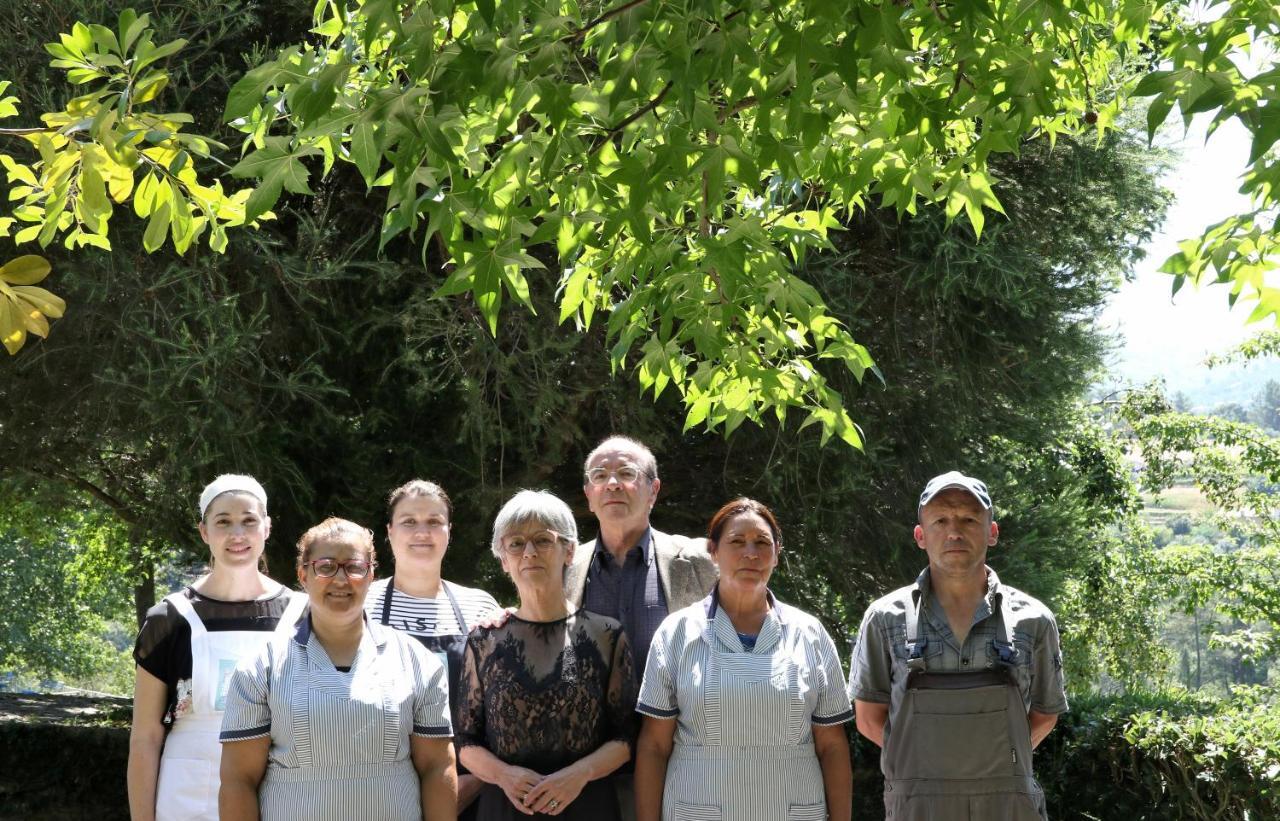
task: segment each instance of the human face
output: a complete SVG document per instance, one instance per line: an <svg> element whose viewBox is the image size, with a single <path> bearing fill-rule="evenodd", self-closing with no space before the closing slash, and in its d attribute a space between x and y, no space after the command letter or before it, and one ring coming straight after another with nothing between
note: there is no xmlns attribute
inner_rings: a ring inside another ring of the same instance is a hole
<svg viewBox="0 0 1280 821"><path fill-rule="evenodd" d="M417 565L434 569L438 572L449 543L450 529L448 506L440 499L433 496L409 496L399 501L394 508L390 522L387 527L387 535L398 567L403 568L409 565Z"/></svg>
<svg viewBox="0 0 1280 821"><path fill-rule="evenodd" d="M244 567L256 567L270 532L270 519L264 514L261 501L249 493L229 493L218 496L211 502L199 527L201 538L209 546L215 567L235 568Z"/></svg>
<svg viewBox="0 0 1280 821"><path fill-rule="evenodd" d="M940 491L920 512L920 523L914 528L914 536L918 546L927 552L932 572L954 576L972 575L984 570L988 548L995 545L998 539L998 527L987 510L969 492L956 488Z"/></svg>
<svg viewBox="0 0 1280 821"><path fill-rule="evenodd" d="M781 547L776 542L768 522L756 512L747 511L731 517L724 525L719 540L709 545L709 551L720 572L720 584L731 586L744 593L762 593L777 565Z"/></svg>
<svg viewBox="0 0 1280 821"><path fill-rule="evenodd" d="M313 613L320 613L327 617L350 618L360 617L369 585L374 578L373 568L365 577L357 579L350 578L344 569L340 569L333 577L325 578L315 573L309 562L328 558L343 562L355 559L370 560L374 559L363 547L340 541L323 541L312 544L306 558L307 564L297 569L298 581L308 595Z"/></svg>
<svg viewBox="0 0 1280 821"><path fill-rule="evenodd" d="M632 447L621 444L600 451L590 461L586 472L602 469L608 472L607 480L598 486L584 481L584 490L590 510L595 514L602 525L618 526L627 531L639 531L648 527L650 514L660 489L660 479L646 475L640 468L641 458ZM633 482L621 482L615 472L627 467L636 469L637 477Z"/></svg>
<svg viewBox="0 0 1280 821"><path fill-rule="evenodd" d="M549 530L546 525L538 521L522 522L504 533L501 540L500 560L503 568L511 578L523 600L527 592L563 590L564 569L571 563L575 547L569 539ZM509 553L505 546L512 540L524 541L525 550L520 553ZM539 542L545 542L545 536L549 531L555 536L553 545L548 549L538 549Z"/></svg>

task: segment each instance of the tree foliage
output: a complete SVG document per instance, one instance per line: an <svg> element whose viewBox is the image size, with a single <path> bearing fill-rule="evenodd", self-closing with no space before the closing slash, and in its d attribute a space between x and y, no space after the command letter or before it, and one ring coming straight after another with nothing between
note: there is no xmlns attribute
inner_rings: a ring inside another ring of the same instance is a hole
<svg viewBox="0 0 1280 821"><path fill-rule="evenodd" d="M602 352L615 372L631 372L655 397L674 389L685 409L685 425L726 430L798 409L804 421L859 447L864 440L832 380L873 370L872 352L829 310L826 295L794 271L810 252L830 247L830 232L868 204L906 215L931 202L981 233L1006 196L991 159L1023 150L1025 141L1113 128L1129 91L1155 96L1153 123L1178 105L1185 115L1211 110L1254 129L1257 161L1264 164L1270 126L1248 103L1270 98L1269 73L1247 78L1229 59L1274 34L1275 15L1253 0L1218 4L1228 13L1215 25L1183 20L1171 2L806 2L794 0L756 9L721 0L679 5L656 3L337 0L316 4L311 31L265 60L255 59L227 96L225 116L245 134L244 155L231 174L260 181L252 196L227 197L226 224L263 215L282 194L305 195L346 165L378 198L379 245L410 236L426 266L444 266L439 296L466 296L496 334L505 301L533 308L531 279L555 282L556 297L548 312L585 330L602 317L608 341ZM117 28L76 26L51 51L81 81L114 81L144 98L165 81L152 60L174 46L153 47L140 17L127 12ZM116 130L106 143L125 151L167 133L161 169L178 180L214 142L180 133L172 116L140 134ZM175 199L168 213L153 197L144 247L157 247L164 226L183 248L204 225ZM100 113L132 97L118 89L77 99ZM48 122L47 139L78 135L79 125ZM67 220L45 209L38 239ZM31 192L46 205L59 203L56 185ZM1174 61L1175 69L1146 72L1155 54ZM112 115L87 119L92 137ZM103 235L88 224L75 241ZM215 219L209 239L223 244Z"/></svg>

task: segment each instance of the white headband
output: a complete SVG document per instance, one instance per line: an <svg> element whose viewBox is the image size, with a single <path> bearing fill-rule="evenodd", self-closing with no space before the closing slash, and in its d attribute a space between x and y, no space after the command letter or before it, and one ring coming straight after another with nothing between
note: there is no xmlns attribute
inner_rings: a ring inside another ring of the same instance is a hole
<svg viewBox="0 0 1280 821"><path fill-rule="evenodd" d="M242 492L253 496L261 502L265 511L267 503L267 494L259 482L251 476L234 474L224 474L219 476L205 487L200 497L200 518L203 520L212 501L220 495L230 492Z"/></svg>

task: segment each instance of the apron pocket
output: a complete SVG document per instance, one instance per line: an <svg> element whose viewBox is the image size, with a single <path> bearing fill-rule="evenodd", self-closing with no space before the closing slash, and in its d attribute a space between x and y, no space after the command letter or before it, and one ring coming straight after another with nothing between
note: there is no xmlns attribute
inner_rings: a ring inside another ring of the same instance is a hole
<svg viewBox="0 0 1280 821"><path fill-rule="evenodd" d="M789 806L787 816L787 821L825 821L827 814L825 803L803 805L793 804Z"/></svg>
<svg viewBox="0 0 1280 821"><path fill-rule="evenodd" d="M187 819L216 817L218 811L210 798L216 799L217 782L212 763L206 759L190 759L171 757L162 757L157 785L156 819Z"/></svg>
<svg viewBox="0 0 1280 821"><path fill-rule="evenodd" d="M1007 711L971 714L916 714L906 737L899 740L908 745L905 758L912 778L976 779L1016 775L1013 747L1009 739Z"/></svg>
<svg viewBox="0 0 1280 821"><path fill-rule="evenodd" d="M720 807L712 805L699 805L675 802L674 809L673 821L721 821L722 816Z"/></svg>

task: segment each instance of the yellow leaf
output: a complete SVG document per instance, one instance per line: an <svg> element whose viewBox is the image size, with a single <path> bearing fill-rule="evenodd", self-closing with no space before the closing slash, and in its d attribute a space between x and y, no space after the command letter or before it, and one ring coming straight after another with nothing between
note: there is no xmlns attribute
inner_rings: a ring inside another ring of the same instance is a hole
<svg viewBox="0 0 1280 821"><path fill-rule="evenodd" d="M44 289L32 286L16 286L11 289L21 302L25 302L34 309L52 318L60 318L64 314L66 305L63 299Z"/></svg>
<svg viewBox="0 0 1280 821"><path fill-rule="evenodd" d="M43 338L47 337L49 329L49 323L43 314L38 310L33 309L25 310L20 309L24 320L24 324L27 331Z"/></svg>
<svg viewBox="0 0 1280 821"><path fill-rule="evenodd" d="M12 260L0 267L0 279L15 285L32 285L42 280L49 274L51 267L47 260L37 255L23 255Z"/></svg>
<svg viewBox="0 0 1280 821"><path fill-rule="evenodd" d="M10 355L15 354L24 344L27 333L21 310L16 305L14 301L6 296L0 300L0 339Z"/></svg>

